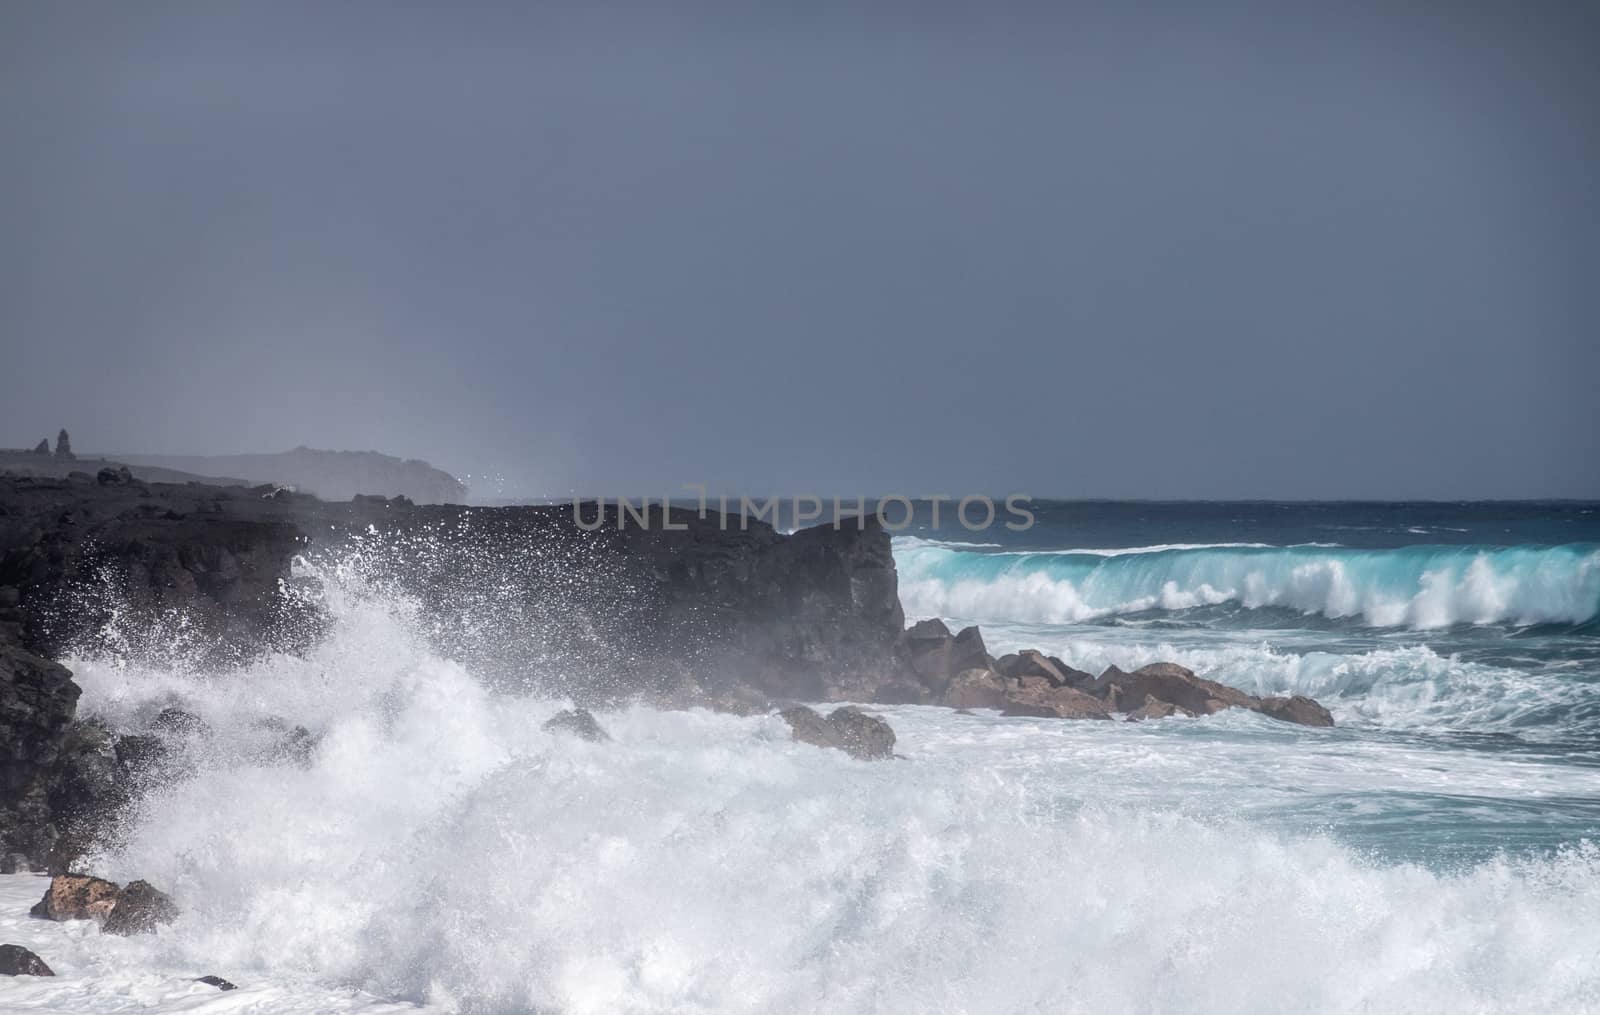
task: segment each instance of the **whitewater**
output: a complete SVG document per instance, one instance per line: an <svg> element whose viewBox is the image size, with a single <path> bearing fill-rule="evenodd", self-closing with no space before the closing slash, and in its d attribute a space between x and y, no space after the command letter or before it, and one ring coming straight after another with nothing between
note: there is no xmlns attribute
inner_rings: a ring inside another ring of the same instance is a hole
<svg viewBox="0 0 1600 1015"><path fill-rule="evenodd" d="M933 615L957 615L996 621L1074 622L1157 609L1172 611L1236 601L1246 608L1283 607L1334 619L1357 618L1369 625L1442 628L1461 623L1582 624L1600 613L1600 547L1589 545L1542 547L1419 546L1380 550L1355 550L1323 545L1276 547L1264 544L1188 545L979 554L910 537L901 547L903 595L908 611Z"/></svg>
<svg viewBox="0 0 1600 1015"><path fill-rule="evenodd" d="M90 858L94 871L120 881L142 876L174 894L184 914L156 936L123 939L25 917L45 878L0 877L0 939L34 948L61 976L0 982L0 1011L599 1012L1600 1012L1600 657L1593 628L1595 545L1581 540L1416 546L1411 528L1462 524L1408 512L1380 537L1307 538L1306 526L1231 525L1232 540L1192 523L1178 537L1123 521L978 543L919 532L895 544L907 615L982 622L992 651L1038 646L1088 670L1169 659L1256 693L1313 693L1335 712L1336 729L1308 729L1241 712L1140 723L1063 722L905 705L878 709L896 729L899 760L869 763L793 742L778 718L630 707L598 714L613 741L592 744L540 728L565 702L493 689L425 643L406 600L326 571L333 631L306 656L271 656L229 675L115 655L67 660L85 691L79 709L117 728L140 729L160 708L183 707L206 721L184 744L191 774L146 796L125 839ZM259 747L286 721L321 737L304 767L269 758ZM1338 564L1348 591L1293 576ZM240 985L225 995L192 979L216 973ZM1160 600L1166 586L1215 596Z"/></svg>

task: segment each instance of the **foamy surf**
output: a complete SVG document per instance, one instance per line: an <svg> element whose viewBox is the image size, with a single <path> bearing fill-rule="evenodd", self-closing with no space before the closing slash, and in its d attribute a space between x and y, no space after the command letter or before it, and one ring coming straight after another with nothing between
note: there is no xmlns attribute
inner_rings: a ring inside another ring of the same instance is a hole
<svg viewBox="0 0 1600 1015"><path fill-rule="evenodd" d="M1509 828L1532 803L1600 798L1600 770L1543 759L1464 755L1348 730L1310 731L1242 713L1135 725L1007 719L921 707L887 708L905 760L871 764L792 742L778 719L632 708L600 715L613 742L593 745L541 729L561 702L494 693L417 642L402 603L333 597L341 616L331 638L305 658L275 657L230 677L75 659L85 712L128 726L171 704L194 710L210 727L188 744L197 773L152 792L122 846L91 861L112 879L148 878L173 892L184 914L153 938L103 938L88 924L46 924L19 916L44 888L38 877L6 881L4 930L57 965L57 980L0 982L0 1010L389 1011L396 1003L467 1012L981 1012L1588 1011L1600 997L1600 854L1568 832L1587 816L1558 813L1515 849L1442 850L1458 800L1473 799L1485 825ZM320 739L304 767L266 762L236 746L267 715L304 725ZM1355 800L1344 837L1326 835L1320 823ZM241 985L224 997L190 981L211 972ZM1422 837L1410 844L1388 836L1395 823Z"/></svg>

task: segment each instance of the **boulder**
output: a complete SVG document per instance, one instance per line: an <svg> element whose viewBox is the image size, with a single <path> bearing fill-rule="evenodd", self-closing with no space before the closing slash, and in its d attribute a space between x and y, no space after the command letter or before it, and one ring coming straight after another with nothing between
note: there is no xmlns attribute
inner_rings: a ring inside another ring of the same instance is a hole
<svg viewBox="0 0 1600 1015"><path fill-rule="evenodd" d="M229 991L237 989L235 984L221 977L214 975L206 975L195 978L195 982L210 985L222 991Z"/></svg>
<svg viewBox="0 0 1600 1015"><path fill-rule="evenodd" d="M39 956L28 949L14 944L0 945L0 975L16 976L21 975L51 977L55 975L51 969Z"/></svg>
<svg viewBox="0 0 1600 1015"><path fill-rule="evenodd" d="M1245 708L1282 721L1317 727L1331 727L1334 723L1331 714L1320 704L1305 696L1259 698L1223 684L1199 677L1184 667L1169 663L1156 663L1129 673L1111 666L1084 689L1106 702L1113 710L1127 712L1130 718L1153 718L1171 714L1208 715L1233 707ZM1169 711L1163 705L1174 706Z"/></svg>
<svg viewBox="0 0 1600 1015"><path fill-rule="evenodd" d="M942 694L956 675L968 669L990 667L992 660L988 654L979 629L975 626L965 628L953 636L941 620L931 619L919 622L906 631L903 643L910 670L924 686L936 695Z"/></svg>
<svg viewBox="0 0 1600 1015"><path fill-rule="evenodd" d="M952 634L942 620L935 617L917 622L906 629L903 638L909 650L915 652L930 647L936 647L945 643L952 639Z"/></svg>
<svg viewBox="0 0 1600 1015"><path fill-rule="evenodd" d="M1331 712L1314 700L1304 696L1296 695L1289 697L1270 697L1261 699L1259 709L1264 714L1279 720L1314 727L1331 727L1335 724Z"/></svg>
<svg viewBox="0 0 1600 1015"><path fill-rule="evenodd" d="M888 758L892 756L896 737L888 723L882 719L853 708L846 707L834 710L829 716L827 722L833 730L841 748L853 757L865 760Z"/></svg>
<svg viewBox="0 0 1600 1015"><path fill-rule="evenodd" d="M799 742L821 747L838 747L824 717L809 707L796 705L782 710L778 714L790 727L792 739Z"/></svg>
<svg viewBox="0 0 1600 1015"><path fill-rule="evenodd" d="M1003 679L995 671L985 668L975 668L963 671L952 680L945 693L944 704L957 709L971 709L976 708L1003 709L1007 694L1007 688Z"/></svg>
<svg viewBox="0 0 1600 1015"><path fill-rule="evenodd" d="M172 738L185 738L199 736L209 736L211 731L209 726L202 718L188 711L174 707L169 707L161 710L150 722L150 728L156 735Z"/></svg>
<svg viewBox="0 0 1600 1015"><path fill-rule="evenodd" d="M1055 687L1070 687L1081 690L1095 680L1091 674L1072 668L1056 657L1047 656L1036 650L1030 649L1002 658L1006 668L1000 672L1009 679L1019 679L1026 676L1044 677Z"/></svg>
<svg viewBox="0 0 1600 1015"><path fill-rule="evenodd" d="M122 891L115 883L87 875L64 874L53 877L44 897L30 909L30 916L60 922L83 919L105 920L117 905Z"/></svg>
<svg viewBox="0 0 1600 1015"><path fill-rule="evenodd" d="M1146 696L1142 705L1138 708L1127 712L1125 716L1126 721L1143 721L1149 719L1157 719L1178 715L1193 717L1193 713L1169 702L1159 701L1153 697Z"/></svg>
<svg viewBox="0 0 1600 1015"><path fill-rule="evenodd" d="M1007 697L1001 709L1003 715L1075 719L1110 719L1112 710L1104 700L1066 686L1056 686L1045 676L1026 675L1007 688Z"/></svg>
<svg viewBox="0 0 1600 1015"><path fill-rule="evenodd" d="M807 706L793 706L778 713L790 727L793 740L820 747L838 749L860 760L891 758L896 737L887 722L854 708L841 707L825 718Z"/></svg>
<svg viewBox="0 0 1600 1015"><path fill-rule="evenodd" d="M1158 663L1143 667L1129 674L1112 666L1089 686L1089 693L1101 698L1117 710L1128 711L1142 707L1147 698L1170 703L1196 715L1208 715L1230 707L1256 708L1259 699L1225 685L1198 677L1186 668L1170 663Z"/></svg>
<svg viewBox="0 0 1600 1015"><path fill-rule="evenodd" d="M167 761L171 758L171 750L161 738L153 734L127 734L117 738L113 748L117 763L123 771L136 778L163 770Z"/></svg>
<svg viewBox="0 0 1600 1015"><path fill-rule="evenodd" d="M125 887L101 927L102 932L122 936L155 932L155 927L170 923L180 912L171 897L142 880L135 880Z"/></svg>
<svg viewBox="0 0 1600 1015"><path fill-rule="evenodd" d="M548 731L571 734L591 742L609 741L611 739L588 710L583 708L575 708L561 711L544 723L542 728Z"/></svg>

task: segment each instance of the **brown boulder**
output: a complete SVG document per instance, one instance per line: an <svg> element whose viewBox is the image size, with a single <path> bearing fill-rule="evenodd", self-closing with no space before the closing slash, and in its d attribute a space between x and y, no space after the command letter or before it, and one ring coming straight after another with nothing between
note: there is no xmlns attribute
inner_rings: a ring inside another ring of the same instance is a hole
<svg viewBox="0 0 1600 1015"><path fill-rule="evenodd" d="M1071 688L1053 686L1048 678L1040 676L1025 676L1007 690L1007 697L1001 709L1003 715L1045 717L1069 719L1111 719L1111 708L1101 699Z"/></svg>
<svg viewBox="0 0 1600 1015"><path fill-rule="evenodd" d="M1331 727L1335 724L1330 712L1316 701L1304 696L1297 695L1289 697L1270 697L1261 699L1259 709L1262 713L1279 720L1314 727Z"/></svg>
<svg viewBox="0 0 1600 1015"><path fill-rule="evenodd" d="M820 747L838 749L860 760L891 758L895 739L892 728L883 720L850 707L841 707L825 718L807 706L793 706L778 713L789 726L794 740Z"/></svg>
<svg viewBox="0 0 1600 1015"><path fill-rule="evenodd" d="M1193 717L1194 713L1168 702L1160 701L1148 695L1140 707L1126 713L1125 721L1143 721L1149 719L1157 719L1178 715Z"/></svg>
<svg viewBox="0 0 1600 1015"><path fill-rule="evenodd" d="M1135 708L1142 707L1147 698L1170 703L1196 715L1208 715L1230 707L1258 708L1259 700L1234 688L1199 677L1185 668L1172 663L1158 663L1143 667L1129 674L1112 666L1090 686L1090 692L1106 701L1118 710L1127 710L1130 703L1138 702Z"/></svg>
<svg viewBox="0 0 1600 1015"><path fill-rule="evenodd" d="M966 670L956 676L945 692L944 704L957 709L971 709L976 708L999 709L1004 706L1008 691L1005 681L992 670L975 668Z"/></svg>
<svg viewBox="0 0 1600 1015"><path fill-rule="evenodd" d="M167 924L177 917L179 909L169 896L142 880L136 880L126 886L102 926L102 932L124 936L153 932L157 926Z"/></svg>
<svg viewBox="0 0 1600 1015"><path fill-rule="evenodd" d="M30 916L61 922L80 919L105 920L117 905L121 890L115 883L87 875L63 874L53 878L43 898L30 909Z"/></svg>
<svg viewBox="0 0 1600 1015"><path fill-rule="evenodd" d="M910 669L923 684L936 694L943 693L953 678L965 670L976 668L986 668L992 663L978 627L969 626L953 636L941 620L931 619L917 623L907 630L903 638L904 654Z"/></svg>
<svg viewBox="0 0 1600 1015"><path fill-rule="evenodd" d="M1161 714L1209 715L1233 707L1246 708L1279 720L1313 727L1331 727L1334 723L1331 714L1317 702L1304 696L1259 698L1223 684L1199 677L1185 668L1172 663L1156 663L1128 673L1111 666L1086 689L1114 709L1144 718L1156 717L1150 706L1151 702L1174 706L1177 713L1160 710Z"/></svg>
<svg viewBox="0 0 1600 1015"><path fill-rule="evenodd" d="M1067 686L1069 682L1067 674L1055 661L1036 650L1029 649L1002 658L997 667L1005 678L1016 680L1029 676L1042 677L1048 680L1053 687Z"/></svg>

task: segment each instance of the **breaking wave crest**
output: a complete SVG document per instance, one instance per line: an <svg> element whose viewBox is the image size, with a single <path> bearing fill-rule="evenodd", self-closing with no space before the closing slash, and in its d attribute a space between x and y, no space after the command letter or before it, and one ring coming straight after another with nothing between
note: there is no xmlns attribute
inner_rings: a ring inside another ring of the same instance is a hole
<svg viewBox="0 0 1600 1015"><path fill-rule="evenodd" d="M1180 610L1235 601L1248 608L1278 607L1381 627L1440 628L1460 624L1581 624L1600 615L1600 547L1590 543L1547 547L1413 547L1385 550L1362 550L1322 546L1271 547L1247 545L1024 553L973 553L913 538L900 538L895 544L902 600L909 615L960 617L978 621L1059 624L1154 610Z"/></svg>

